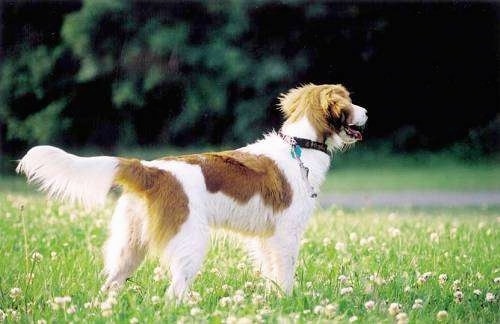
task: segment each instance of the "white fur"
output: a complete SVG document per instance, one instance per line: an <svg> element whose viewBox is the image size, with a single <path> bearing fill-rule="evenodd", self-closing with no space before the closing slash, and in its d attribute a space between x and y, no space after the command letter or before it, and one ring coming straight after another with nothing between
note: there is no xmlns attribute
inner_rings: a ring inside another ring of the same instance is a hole
<svg viewBox="0 0 500 324"><path fill-rule="evenodd" d="M224 228L244 234L248 250L257 270L280 286L286 294L292 291L300 240L317 201L309 195L307 184L301 176L299 164L290 155L290 145L274 132L263 136L265 138L238 150L254 154L266 156L273 160L285 176L292 189L292 201L290 206L278 213L266 206L259 195L252 197L245 205L220 192L212 193L207 190L200 166L173 160L142 161L144 166L168 171L176 177L189 199L189 214L185 223L160 253L160 259L170 270L172 282L167 295L178 300L184 297L190 284L199 270L208 248L210 228ZM29 180L39 182L43 190L54 196L76 201L89 205L103 202L112 184L119 160L111 157L84 158L75 156L53 147L42 146L33 148L21 161L17 170L26 173ZM110 225L110 236L105 245L105 273L107 278L102 290L120 287L143 260L148 245L147 228L148 219L146 203L131 193L120 197ZM309 183L318 191L330 166L330 155L317 150L303 149L301 158L305 166L309 168ZM287 135L317 140L315 129L305 117L296 122L285 124L281 131ZM334 134L327 142L331 150L343 147L348 140L341 135ZM354 121L360 124L366 122L366 110L357 106Z"/></svg>
<svg viewBox="0 0 500 324"><path fill-rule="evenodd" d="M40 190L47 192L52 197L80 203L87 207L91 207L97 205L101 205L105 202L107 194L112 186L113 180L119 160L114 157L103 156L93 157L81 157L71 154L52 146L36 146L29 150L25 156L21 159L16 169L18 173L25 173L29 182L34 182L40 185Z"/></svg>
<svg viewBox="0 0 500 324"><path fill-rule="evenodd" d="M123 194L119 199L111 220L109 227L110 235L104 246L104 251L105 263L103 271L107 278L106 282L101 289L103 291L119 288L123 283L137 268L142 262L147 251L147 210L144 202L133 195L129 194ZM133 226L140 223L143 226Z"/></svg>
<svg viewBox="0 0 500 324"><path fill-rule="evenodd" d="M362 126L366 123L368 118L367 115L367 110L364 108L360 106L352 104L352 106L354 111L353 116L353 120L352 124L360 126Z"/></svg>

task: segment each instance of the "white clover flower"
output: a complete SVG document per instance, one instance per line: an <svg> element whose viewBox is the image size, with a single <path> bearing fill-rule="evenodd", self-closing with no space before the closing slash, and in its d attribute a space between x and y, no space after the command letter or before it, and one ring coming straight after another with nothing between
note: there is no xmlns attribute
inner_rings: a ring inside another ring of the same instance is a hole
<svg viewBox="0 0 500 324"><path fill-rule="evenodd" d="M364 305L365 309L369 311L373 310L375 306L375 302L372 300L367 301Z"/></svg>
<svg viewBox="0 0 500 324"><path fill-rule="evenodd" d="M323 240L323 242L322 242L324 246L327 246L331 244L331 239L329 237L325 237Z"/></svg>
<svg viewBox="0 0 500 324"><path fill-rule="evenodd" d="M234 316L231 315L227 317L224 322L226 324L236 324L237 322L237 318Z"/></svg>
<svg viewBox="0 0 500 324"><path fill-rule="evenodd" d="M318 305L314 307L313 312L314 314L318 315L322 315L324 312L324 306L320 305Z"/></svg>
<svg viewBox="0 0 500 324"><path fill-rule="evenodd" d="M335 250L341 252L346 252L347 246L344 242L337 242L335 245Z"/></svg>
<svg viewBox="0 0 500 324"><path fill-rule="evenodd" d="M476 288L473 292L476 296L480 296L482 294L481 290L477 289Z"/></svg>
<svg viewBox="0 0 500 324"><path fill-rule="evenodd" d="M200 308L196 307L192 308L190 311L190 315L192 316L196 316L202 313L202 310Z"/></svg>
<svg viewBox="0 0 500 324"><path fill-rule="evenodd" d="M19 321L20 319L20 314L17 310L11 309L7 309L8 316L12 318L15 321Z"/></svg>
<svg viewBox="0 0 500 324"><path fill-rule="evenodd" d="M495 279L493 280L495 284L496 284L500 283L500 277L495 277L497 278L493 278Z"/></svg>
<svg viewBox="0 0 500 324"><path fill-rule="evenodd" d="M438 276L438 280L441 285L442 285L446 282L448 278L446 274L441 274Z"/></svg>
<svg viewBox="0 0 500 324"><path fill-rule="evenodd" d="M415 301L416 302L412 305L412 309L416 310L417 309L421 309L423 308L423 304L422 303L418 303Z"/></svg>
<svg viewBox="0 0 500 324"><path fill-rule="evenodd" d="M407 286L404 287L404 292L407 293L411 291L411 287L407 285Z"/></svg>
<svg viewBox="0 0 500 324"><path fill-rule="evenodd" d="M187 296L187 302L186 300L187 305L192 306L196 305L197 304L201 301L201 296L198 292L194 291L190 291Z"/></svg>
<svg viewBox="0 0 500 324"><path fill-rule="evenodd" d="M155 295L151 297L151 302L154 304L159 304L161 302L161 298L159 296Z"/></svg>
<svg viewBox="0 0 500 324"><path fill-rule="evenodd" d="M455 302L460 303L462 301L463 297L463 293L459 290L456 290L454 294Z"/></svg>
<svg viewBox="0 0 500 324"><path fill-rule="evenodd" d="M254 287L254 283L249 281L248 281L244 283L244 289L248 290L253 288Z"/></svg>
<svg viewBox="0 0 500 324"><path fill-rule="evenodd" d="M448 316L448 315L447 311L443 310L439 311L436 315L438 321L442 321L446 319Z"/></svg>
<svg viewBox="0 0 500 324"><path fill-rule="evenodd" d="M244 270L246 268L246 264L243 262L241 262L237 264L237 269L240 270Z"/></svg>
<svg viewBox="0 0 500 324"><path fill-rule="evenodd" d="M376 284L380 286L386 283L386 280L379 275L378 273L375 273L369 276L369 280L374 282Z"/></svg>
<svg viewBox="0 0 500 324"><path fill-rule="evenodd" d="M439 241L439 234L435 232L432 232L430 235L430 241L436 243L440 242Z"/></svg>
<svg viewBox="0 0 500 324"><path fill-rule="evenodd" d="M232 302L232 299L229 297L223 297L219 300L219 304L221 307L225 307L229 306Z"/></svg>
<svg viewBox="0 0 500 324"><path fill-rule="evenodd" d="M6 321L5 320L7 316L3 311L3 310L0 309L0 322Z"/></svg>
<svg viewBox="0 0 500 324"><path fill-rule="evenodd" d="M427 272L423 274L418 277L417 282L418 284L422 284L428 281L428 279L432 276L432 272Z"/></svg>
<svg viewBox="0 0 500 324"><path fill-rule="evenodd" d="M101 314L104 317L110 317L112 314L112 310L113 304L106 300L100 304Z"/></svg>
<svg viewBox="0 0 500 324"><path fill-rule="evenodd" d="M348 277L344 275L340 275L338 278L338 281L341 283L347 283L348 281Z"/></svg>
<svg viewBox="0 0 500 324"><path fill-rule="evenodd" d="M162 281L166 279L166 277L164 269L161 267L159 266L154 269L154 271L153 280L156 282Z"/></svg>
<svg viewBox="0 0 500 324"><path fill-rule="evenodd" d="M239 304L243 303L243 302L245 299L244 295L239 294L235 294L232 298L232 299L235 304Z"/></svg>
<svg viewBox="0 0 500 324"><path fill-rule="evenodd" d="M409 322L409 318L407 314L403 312L399 313L398 313L395 318L397 324L407 324Z"/></svg>
<svg viewBox="0 0 500 324"><path fill-rule="evenodd" d="M341 288L340 293L341 295L345 295L350 294L353 292L353 287L350 286L348 287Z"/></svg>
<svg viewBox="0 0 500 324"><path fill-rule="evenodd" d="M373 244L375 242L375 238L374 236L370 236L366 238L361 238L359 243L360 243L361 246L365 246Z"/></svg>
<svg viewBox="0 0 500 324"><path fill-rule="evenodd" d="M69 314L74 314L76 311L77 310L75 305L70 305L66 311Z"/></svg>
<svg viewBox="0 0 500 324"><path fill-rule="evenodd" d="M265 306L263 307L259 310L259 314L263 316L265 316L271 314L273 312L269 306ZM308 310L309 312L311 311L309 310Z"/></svg>
<svg viewBox="0 0 500 324"><path fill-rule="evenodd" d="M354 315L355 316L351 316L348 321L351 322L349 323L356 322L358 319L358 317Z"/></svg>
<svg viewBox="0 0 500 324"><path fill-rule="evenodd" d="M254 294L252 297L252 304L257 306L263 303L264 303L265 300L263 296L258 294Z"/></svg>
<svg viewBox="0 0 500 324"><path fill-rule="evenodd" d="M358 237L357 233L353 232L349 234L349 237L350 241L354 242L357 241Z"/></svg>
<svg viewBox="0 0 500 324"><path fill-rule="evenodd" d="M139 322L139 321L136 317L132 317L129 321L130 324L138 324Z"/></svg>
<svg viewBox="0 0 500 324"><path fill-rule="evenodd" d="M21 288L15 287L11 289L9 293L9 296L14 300L18 299L22 294Z"/></svg>
<svg viewBox="0 0 500 324"><path fill-rule="evenodd" d="M84 308L87 309L91 308L95 308L99 307L100 304L98 298L94 298L92 301L84 303Z"/></svg>
<svg viewBox="0 0 500 324"><path fill-rule="evenodd" d="M329 317L333 316L337 310L338 309L338 305L334 304L327 304L324 308L324 314Z"/></svg>
<svg viewBox="0 0 500 324"><path fill-rule="evenodd" d="M236 324L252 324L253 322L252 320L246 317L241 317L243 318L239 318L236 322Z"/></svg>
<svg viewBox="0 0 500 324"><path fill-rule="evenodd" d="M42 261L43 257L42 254L36 251L32 253L31 258L33 262L38 262Z"/></svg>
<svg viewBox="0 0 500 324"><path fill-rule="evenodd" d="M493 293L489 292L487 294L486 292L485 300L488 302L494 302L496 297Z"/></svg>
<svg viewBox="0 0 500 324"><path fill-rule="evenodd" d="M53 302L59 306L63 307L66 305L64 304L70 303L72 299L71 298L70 296L63 296L61 297L54 297Z"/></svg>
<svg viewBox="0 0 500 324"><path fill-rule="evenodd" d="M115 290L111 291L108 294L106 301L113 305L116 305L117 303L117 298L116 300L117 295L117 291Z"/></svg>
<svg viewBox="0 0 500 324"><path fill-rule="evenodd" d="M398 228L393 227L389 227L388 231L390 236L394 238L395 237L400 236L401 232Z"/></svg>
<svg viewBox="0 0 500 324"><path fill-rule="evenodd" d="M460 280L454 280L454 283L453 281L452 286L453 290L459 290L460 288Z"/></svg>
<svg viewBox="0 0 500 324"><path fill-rule="evenodd" d="M219 277L221 276L221 274L220 270L216 268L212 268L210 271L210 273L214 274Z"/></svg>
<svg viewBox="0 0 500 324"><path fill-rule="evenodd" d="M394 316L398 314L402 311L402 305L398 303L391 303L388 309L388 311L390 315Z"/></svg>

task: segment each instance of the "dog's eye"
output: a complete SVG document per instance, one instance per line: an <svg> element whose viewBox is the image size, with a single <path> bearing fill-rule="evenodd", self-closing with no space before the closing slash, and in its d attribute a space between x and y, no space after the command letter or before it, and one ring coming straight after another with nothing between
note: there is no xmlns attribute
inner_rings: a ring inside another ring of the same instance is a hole
<svg viewBox="0 0 500 324"><path fill-rule="evenodd" d="M340 121L342 125L345 124L347 119L346 112L343 111L341 112Z"/></svg>

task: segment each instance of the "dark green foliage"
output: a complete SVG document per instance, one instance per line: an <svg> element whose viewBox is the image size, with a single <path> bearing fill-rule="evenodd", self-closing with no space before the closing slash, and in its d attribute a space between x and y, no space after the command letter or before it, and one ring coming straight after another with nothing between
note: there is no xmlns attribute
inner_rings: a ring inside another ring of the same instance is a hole
<svg viewBox="0 0 500 324"><path fill-rule="evenodd" d="M278 113L273 111L274 99L286 84L307 67L303 53L289 53L285 59L279 48L272 50L265 56L252 49L260 47L258 38L252 39L249 18L252 8L245 1L151 3L89 0L84 2L80 10L67 14L61 27L61 43L51 48L44 45L26 49L23 54L10 57L2 65L0 88L1 105L0 112L6 123L7 141L17 139L31 144L69 141L84 144L118 144L153 143L160 141L174 141L178 144L235 142L242 143L255 137L267 126L278 119ZM82 105L82 91L88 95L83 100L87 105L100 107L86 107ZM94 117L93 125L86 119ZM58 64L68 69L58 69Z"/></svg>
<svg viewBox="0 0 500 324"><path fill-rule="evenodd" d="M44 143L78 146L99 146L107 150L120 146L153 144L192 145L240 145L255 139L264 131L280 125L280 114L275 108L278 94L302 83L342 83L350 89L355 102L370 109L370 119L365 138L388 138L396 152L442 148L465 138L477 154L498 152L496 124L488 125L498 112L498 53L496 23L499 6L492 3L386 3L382 4L337 2L238 0L212 1L166 1L86 0L81 3L74 1L0 1L0 152L17 156L29 145Z"/></svg>

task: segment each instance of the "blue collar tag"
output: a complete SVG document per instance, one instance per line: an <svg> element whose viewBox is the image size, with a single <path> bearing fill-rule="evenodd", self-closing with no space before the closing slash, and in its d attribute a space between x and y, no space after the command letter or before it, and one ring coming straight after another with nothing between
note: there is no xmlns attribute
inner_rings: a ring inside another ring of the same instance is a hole
<svg viewBox="0 0 500 324"><path fill-rule="evenodd" d="M301 156L302 150L300 146L298 145L292 145L291 151L291 155L293 159L300 158Z"/></svg>

